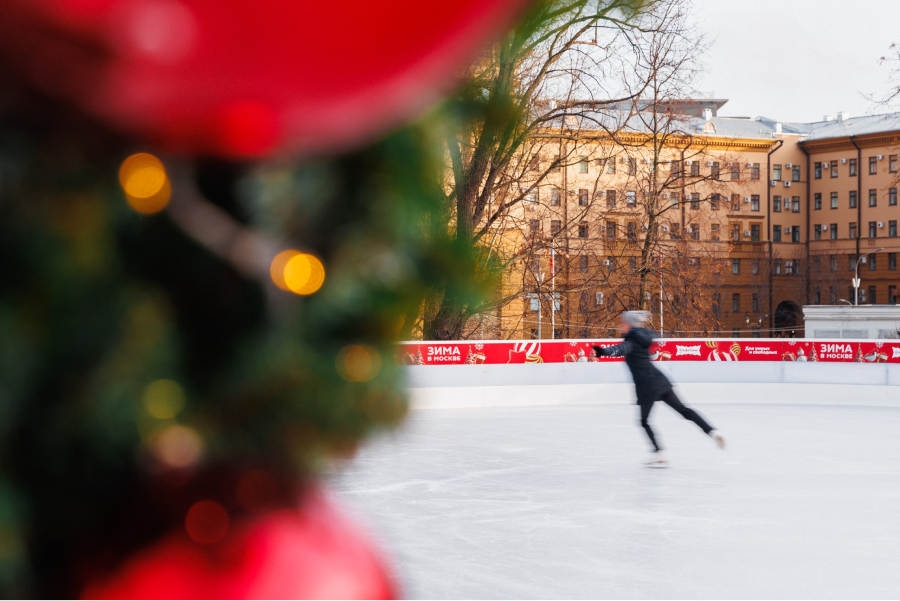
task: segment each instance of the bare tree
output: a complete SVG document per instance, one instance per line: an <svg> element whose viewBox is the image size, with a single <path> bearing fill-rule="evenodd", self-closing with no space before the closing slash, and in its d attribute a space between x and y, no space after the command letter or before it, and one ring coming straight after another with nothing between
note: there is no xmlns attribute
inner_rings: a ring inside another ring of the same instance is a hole
<svg viewBox="0 0 900 601"><path fill-rule="evenodd" d="M570 102L575 96L604 99L607 103L628 98L610 97L604 83L609 71L619 65L612 54L618 47L618 39L633 28L635 16L659 0L558 0L537 3L511 35L490 49L472 66L465 86L442 114L449 169L445 187L450 227L455 229L457 243L482 249L474 278L488 281L547 246L546 236L530 231L534 218L524 215L523 203L553 207L553 200L539 198L541 186L560 169L582 160L583 141L570 144L563 140L578 141L578 114L583 110ZM430 292L423 311L422 334L427 338L459 338L468 319L512 300L497 283L498 293L486 304L454 296L438 285Z"/></svg>

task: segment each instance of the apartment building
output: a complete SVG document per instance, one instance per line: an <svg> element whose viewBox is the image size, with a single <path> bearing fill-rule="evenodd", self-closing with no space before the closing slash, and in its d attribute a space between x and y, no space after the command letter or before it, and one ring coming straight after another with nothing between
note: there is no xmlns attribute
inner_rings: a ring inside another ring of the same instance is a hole
<svg viewBox="0 0 900 601"><path fill-rule="evenodd" d="M614 136L602 131L576 151L585 155L550 173L530 192L519 214L524 244L534 243L535 252L507 280L508 289L520 288L521 300L500 308L500 336L512 338L608 336L620 311L643 307L653 312L655 325L671 336L803 336L800 305L854 303L853 278L859 269L858 304L895 304L900 290L897 188L900 147L900 114L855 117L840 113L815 123L787 123L765 118L716 117L708 107L699 116L687 115L668 131L648 131L647 127L620 128ZM560 137L558 150L536 154L534 161L550 161L564 154L570 142ZM726 101L716 100L716 110Z"/></svg>

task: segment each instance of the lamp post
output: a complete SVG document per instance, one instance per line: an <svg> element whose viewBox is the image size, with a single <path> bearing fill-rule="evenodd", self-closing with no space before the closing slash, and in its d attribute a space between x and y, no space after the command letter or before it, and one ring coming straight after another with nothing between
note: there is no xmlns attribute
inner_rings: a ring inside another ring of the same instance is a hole
<svg viewBox="0 0 900 601"><path fill-rule="evenodd" d="M861 261L867 256L874 253L884 250L885 248L881 247L868 252L863 254L858 257L855 263L855 276L852 280L852 284L854 289L854 306L858 306L858 292L860 284L860 279L858 275L858 266Z"/></svg>

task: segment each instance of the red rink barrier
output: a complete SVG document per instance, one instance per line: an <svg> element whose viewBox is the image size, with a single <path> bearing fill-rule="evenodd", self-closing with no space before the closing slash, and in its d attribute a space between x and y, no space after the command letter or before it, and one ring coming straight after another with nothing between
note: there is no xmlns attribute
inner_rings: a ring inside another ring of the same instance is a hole
<svg viewBox="0 0 900 601"><path fill-rule="evenodd" d="M900 341L875 341L803 339L694 339L661 339L651 346L651 359L657 361L783 361L900 363ZM621 358L596 358L592 356L592 344L605 347L617 344L619 340L574 340L475 341L427 342L404 342L399 345L398 360L405 365L504 364L623 361Z"/></svg>

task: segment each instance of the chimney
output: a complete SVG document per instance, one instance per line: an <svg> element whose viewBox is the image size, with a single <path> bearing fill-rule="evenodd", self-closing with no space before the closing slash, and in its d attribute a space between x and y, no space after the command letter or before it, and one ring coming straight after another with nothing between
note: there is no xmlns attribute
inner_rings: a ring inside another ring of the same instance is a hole
<svg viewBox="0 0 900 601"><path fill-rule="evenodd" d="M712 110L708 108L704 108L702 112L703 117L706 121L710 121L712 117Z"/></svg>
<svg viewBox="0 0 900 601"><path fill-rule="evenodd" d="M778 134L782 134L782 123L780 122L776 122L775 125L775 133Z"/></svg>
<svg viewBox="0 0 900 601"><path fill-rule="evenodd" d="M830 114L823 116L823 121L828 122L833 121L836 119L835 115L831 114Z"/></svg>
<svg viewBox="0 0 900 601"><path fill-rule="evenodd" d="M850 116L849 112L845 111L842 111L837 114L837 121L842 122L847 120L851 117Z"/></svg>

